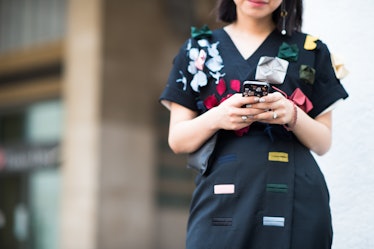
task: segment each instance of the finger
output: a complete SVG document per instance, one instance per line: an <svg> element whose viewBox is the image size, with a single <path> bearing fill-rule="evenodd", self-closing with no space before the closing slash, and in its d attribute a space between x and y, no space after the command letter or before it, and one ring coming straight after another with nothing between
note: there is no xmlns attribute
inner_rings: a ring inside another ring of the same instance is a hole
<svg viewBox="0 0 374 249"><path fill-rule="evenodd" d="M275 93L271 93L266 96L265 96L261 98L260 98L259 102L262 103L270 103L278 101L282 99L284 99L284 97L281 93L277 92L273 92Z"/></svg>
<svg viewBox="0 0 374 249"><path fill-rule="evenodd" d="M247 116L252 117L261 113L265 112L267 111L263 109L259 109L251 107L246 107L248 108L240 108L238 111L238 115L241 116Z"/></svg>
<svg viewBox="0 0 374 249"><path fill-rule="evenodd" d="M259 97L251 96L245 96L247 97L242 97L241 100L242 105L251 105L259 102L260 98Z"/></svg>
<svg viewBox="0 0 374 249"><path fill-rule="evenodd" d="M268 123L275 124L280 122L282 117L281 118L282 114L276 110L271 110L273 111L269 111L263 112L253 116L252 120L255 121L265 122Z"/></svg>

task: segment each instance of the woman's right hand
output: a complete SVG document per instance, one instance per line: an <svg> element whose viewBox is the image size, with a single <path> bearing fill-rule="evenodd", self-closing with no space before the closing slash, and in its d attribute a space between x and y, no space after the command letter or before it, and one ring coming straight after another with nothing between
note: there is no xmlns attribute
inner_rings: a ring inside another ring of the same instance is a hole
<svg viewBox="0 0 374 249"><path fill-rule="evenodd" d="M196 150L215 133L220 129L231 130L238 130L248 126L254 121L252 117L265 111L263 110L249 107L260 100L258 97L243 97L241 93L237 93L228 98L219 105L198 116L197 113L187 108L176 103L170 103L170 109L171 113L169 131L169 147L176 153L189 153ZM243 106L247 106L247 108L243 108Z"/></svg>
<svg viewBox="0 0 374 249"><path fill-rule="evenodd" d="M238 130L248 126L254 121L252 117L260 113L265 112L265 110L252 108L252 105L259 102L259 97L244 97L239 93L233 95L224 101L218 106L211 110L211 111L215 113L216 118L215 121L217 125L217 129L232 130Z"/></svg>

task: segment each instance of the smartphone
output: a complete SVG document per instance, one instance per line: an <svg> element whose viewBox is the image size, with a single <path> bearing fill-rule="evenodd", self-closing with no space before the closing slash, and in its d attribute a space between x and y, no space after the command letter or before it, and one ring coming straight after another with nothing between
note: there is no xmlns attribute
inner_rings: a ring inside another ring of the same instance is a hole
<svg viewBox="0 0 374 249"><path fill-rule="evenodd" d="M243 86L243 91L242 93L243 97L253 96L262 97L268 95L270 86L269 83L265 82L257 81L244 81Z"/></svg>

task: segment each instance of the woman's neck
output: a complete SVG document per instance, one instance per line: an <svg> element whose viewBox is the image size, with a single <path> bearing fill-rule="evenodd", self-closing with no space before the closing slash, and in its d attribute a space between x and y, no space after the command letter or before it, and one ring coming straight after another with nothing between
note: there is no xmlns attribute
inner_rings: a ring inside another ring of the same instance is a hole
<svg viewBox="0 0 374 249"><path fill-rule="evenodd" d="M243 35L257 36L261 36L266 35L270 33L275 29L275 25L272 20L271 17L269 17L265 19L245 18L239 18L239 16L237 21L229 25L232 30L236 33L240 33Z"/></svg>
<svg viewBox="0 0 374 249"><path fill-rule="evenodd" d="M275 26L271 20L271 24L265 22L238 21L228 25L224 28L230 37L237 49L240 53L244 59L248 59L258 48L275 28Z"/></svg>

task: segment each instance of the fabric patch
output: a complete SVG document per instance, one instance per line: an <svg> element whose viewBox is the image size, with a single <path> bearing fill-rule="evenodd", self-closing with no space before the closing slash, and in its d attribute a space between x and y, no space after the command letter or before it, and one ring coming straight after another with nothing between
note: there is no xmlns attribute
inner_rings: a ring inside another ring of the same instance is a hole
<svg viewBox="0 0 374 249"><path fill-rule="evenodd" d="M296 62L298 59L299 49L297 45L298 44L289 44L285 42L283 42L279 49L278 53L278 57L286 60L292 62Z"/></svg>
<svg viewBox="0 0 374 249"><path fill-rule="evenodd" d="M212 32L207 25L205 25L200 28L200 29L195 27L191 27L191 37L197 39L199 39L208 38L212 36Z"/></svg>
<svg viewBox="0 0 374 249"><path fill-rule="evenodd" d="M267 226L284 227L285 225L285 218L283 217L274 217L264 216L263 219L263 225L266 226Z"/></svg>
<svg viewBox="0 0 374 249"><path fill-rule="evenodd" d="M222 164L236 161L237 160L237 156L234 154L230 154L222 156L217 159L217 164Z"/></svg>
<svg viewBox="0 0 374 249"><path fill-rule="evenodd" d="M313 105L311 101L309 99L302 91L300 88L297 88L292 94L289 98L291 100L301 109L306 113L313 109Z"/></svg>
<svg viewBox="0 0 374 249"><path fill-rule="evenodd" d="M219 185L214 185L214 194L234 194L235 192L235 185L233 184L221 184Z"/></svg>
<svg viewBox="0 0 374 249"><path fill-rule="evenodd" d="M288 69L289 63L287 60L284 60L280 58L274 57L262 56L264 57L261 57L258 63L256 71L255 79L259 81L264 81L273 84L283 84Z"/></svg>
<svg viewBox="0 0 374 249"><path fill-rule="evenodd" d="M268 156L268 160L270 161L283 162L289 162L288 155L288 153L282 152L269 152Z"/></svg>
<svg viewBox="0 0 374 249"><path fill-rule="evenodd" d="M312 50L316 49L317 46L316 41L319 39L316 37L314 37L310 35L307 35L305 40L304 47L305 50Z"/></svg>
<svg viewBox="0 0 374 249"><path fill-rule="evenodd" d="M233 220L232 218L212 218L212 225L215 226L232 226Z"/></svg>
<svg viewBox="0 0 374 249"><path fill-rule="evenodd" d="M285 193L288 191L288 186L285 184L268 184L266 185L266 189L268 192Z"/></svg>
<svg viewBox="0 0 374 249"><path fill-rule="evenodd" d="M343 61L340 57L334 54L331 54L331 58L333 66L334 71L337 78L341 80L342 79L346 77L349 73L349 71L347 70Z"/></svg>
<svg viewBox="0 0 374 249"><path fill-rule="evenodd" d="M314 84L316 71L315 69L307 65L302 65L300 66L299 75L300 79L311 85L313 85Z"/></svg>

